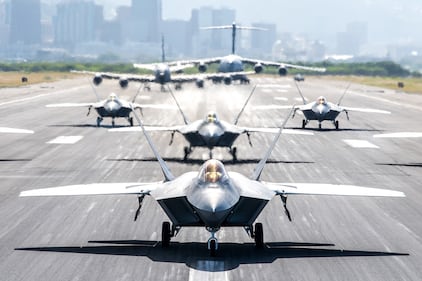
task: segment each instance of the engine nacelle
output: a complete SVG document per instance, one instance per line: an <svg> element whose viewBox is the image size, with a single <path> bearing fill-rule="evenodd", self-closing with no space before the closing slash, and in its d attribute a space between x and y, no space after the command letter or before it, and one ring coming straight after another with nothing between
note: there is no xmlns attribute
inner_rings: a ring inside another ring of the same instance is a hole
<svg viewBox="0 0 422 281"><path fill-rule="evenodd" d="M120 87L124 89L128 87L129 82L127 78L121 78L120 80L119 78L119 83Z"/></svg>
<svg viewBox="0 0 422 281"><path fill-rule="evenodd" d="M96 74L93 79L94 86L95 85L97 86L101 84L103 79L101 75L100 74Z"/></svg>
<svg viewBox="0 0 422 281"><path fill-rule="evenodd" d="M199 88L203 88L204 86L204 80L202 79L197 79L195 82L196 86Z"/></svg>
<svg viewBox="0 0 422 281"><path fill-rule="evenodd" d="M224 79L223 80L225 85L230 85L232 83L232 79L229 75L228 77L224 77Z"/></svg>
<svg viewBox="0 0 422 281"><path fill-rule="evenodd" d="M257 63L256 65L255 63L254 69L255 73L260 73L262 72L264 67L263 66L261 63Z"/></svg>
<svg viewBox="0 0 422 281"><path fill-rule="evenodd" d="M287 74L287 68L283 66L280 66L278 70L279 75L282 76L286 76Z"/></svg>
<svg viewBox="0 0 422 281"><path fill-rule="evenodd" d="M202 62L198 65L198 70L201 74L202 73L206 72L207 68L207 65Z"/></svg>

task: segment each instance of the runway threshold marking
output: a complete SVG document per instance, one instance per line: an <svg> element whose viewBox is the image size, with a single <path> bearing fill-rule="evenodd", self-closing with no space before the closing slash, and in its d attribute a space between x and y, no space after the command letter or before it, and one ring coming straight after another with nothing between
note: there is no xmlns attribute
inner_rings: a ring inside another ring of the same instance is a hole
<svg viewBox="0 0 422 281"><path fill-rule="evenodd" d="M54 139L47 142L49 144L74 144L81 140L84 137L82 136L59 136Z"/></svg>
<svg viewBox="0 0 422 281"><path fill-rule="evenodd" d="M368 141L364 140L346 139L344 139L342 140L350 146L356 148L376 148L378 149L379 147L373 144Z"/></svg>
<svg viewBox="0 0 422 281"><path fill-rule="evenodd" d="M191 268L189 272L189 281L195 281L199 280L204 281L228 281L228 272L224 270L224 261L202 260L197 261L196 269Z"/></svg>

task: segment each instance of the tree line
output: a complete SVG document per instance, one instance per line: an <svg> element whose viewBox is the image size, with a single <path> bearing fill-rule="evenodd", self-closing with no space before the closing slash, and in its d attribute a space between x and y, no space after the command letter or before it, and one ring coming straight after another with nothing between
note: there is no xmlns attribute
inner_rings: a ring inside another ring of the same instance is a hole
<svg viewBox="0 0 422 281"><path fill-rule="evenodd" d="M72 70L99 72L111 72L122 73L143 74L148 73L148 71L136 68L130 63L88 63L66 62L20 62L18 63L0 62L0 71L5 72L24 72L28 73L35 72L68 72ZM346 75L369 76L394 77L406 77L410 76L417 77L422 77L421 72L411 71L394 62L389 61L354 63L345 62L343 63L325 61L318 63L313 63L311 66L327 68L325 73L311 73L317 75ZM274 74L278 73L276 68L267 68L263 73ZM185 71L188 73L197 73L196 68L192 68ZM292 74L303 72L299 70L292 69L288 72ZM216 70L216 66L212 66L208 69L211 71ZM297 62L294 64L309 65L308 63Z"/></svg>

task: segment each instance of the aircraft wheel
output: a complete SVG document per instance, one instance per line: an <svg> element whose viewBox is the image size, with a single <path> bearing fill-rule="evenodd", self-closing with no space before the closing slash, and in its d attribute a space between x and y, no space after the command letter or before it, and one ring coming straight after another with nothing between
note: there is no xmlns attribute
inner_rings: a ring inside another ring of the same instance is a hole
<svg viewBox="0 0 422 281"><path fill-rule="evenodd" d="M185 146L184 149L184 159L182 160L186 161L190 153L190 151L189 147Z"/></svg>
<svg viewBox="0 0 422 281"><path fill-rule="evenodd" d="M113 118L112 123L112 127L115 127L115 122Z"/></svg>
<svg viewBox="0 0 422 281"><path fill-rule="evenodd" d="M322 127L322 124L320 122L319 124L319 129L323 128Z"/></svg>
<svg viewBox="0 0 422 281"><path fill-rule="evenodd" d="M303 119L302 122L302 129L304 129L306 125L306 120Z"/></svg>
<svg viewBox="0 0 422 281"><path fill-rule="evenodd" d="M102 120L102 118L101 117L97 117L97 127L100 127Z"/></svg>
<svg viewBox="0 0 422 281"><path fill-rule="evenodd" d="M335 124L335 127L337 131L339 128L339 122L337 119L334 124Z"/></svg>
<svg viewBox="0 0 422 281"><path fill-rule="evenodd" d="M210 240L209 247L210 245L210 256L215 257L216 255L217 248L217 244L215 239L211 239L213 240Z"/></svg>
<svg viewBox="0 0 422 281"><path fill-rule="evenodd" d="M168 221L166 221L162 223L162 247L164 247L165 248L170 246L171 233L170 224Z"/></svg>
<svg viewBox="0 0 422 281"><path fill-rule="evenodd" d="M233 147L231 153L232 151L233 162L236 162L237 160L237 147Z"/></svg>
<svg viewBox="0 0 422 281"><path fill-rule="evenodd" d="M133 117L130 117L129 120L130 126L133 126Z"/></svg>
<svg viewBox="0 0 422 281"><path fill-rule="evenodd" d="M213 158L213 154L211 149L209 152L209 158L212 159Z"/></svg>
<svg viewBox="0 0 422 281"><path fill-rule="evenodd" d="M257 248L262 248L264 247L263 232L263 228L262 223L256 223L255 225L255 229L254 234L255 244Z"/></svg>

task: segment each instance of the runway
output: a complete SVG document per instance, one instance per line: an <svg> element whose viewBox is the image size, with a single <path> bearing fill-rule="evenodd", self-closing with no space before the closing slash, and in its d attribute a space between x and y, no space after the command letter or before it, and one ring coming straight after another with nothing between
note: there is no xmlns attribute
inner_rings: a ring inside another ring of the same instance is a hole
<svg viewBox="0 0 422 281"><path fill-rule="evenodd" d="M324 122L320 131L317 122L310 122L305 130L314 135L283 134L264 169L261 179L265 181L349 184L403 191L407 198L363 198L316 196L290 196L287 203L294 221L288 221L279 198L273 198L256 221L263 222L265 249L256 250L252 240L242 228L223 228L217 234L220 243L217 257L211 258L205 245L210 233L201 228L183 228L167 249L160 248L161 222L168 219L157 203L149 197L145 200L138 220L133 222L138 198L130 196L104 196L37 198L20 198L19 193L24 190L65 185L101 182L146 182L163 180L162 173L143 135L136 132L110 133L111 119L104 119L102 127L96 127L96 112L87 115L86 108L46 108L46 104L96 101L87 77L13 89L0 89L0 127L32 130L32 134L1 133L0 168L0 279L9 281L34 280L255 280L395 280L422 280L422 145L420 116L422 112L422 96L352 84L342 102L343 106L374 108L392 113L349 112L350 121L343 114L339 116L340 129L336 130L331 122ZM233 121L254 85L259 85L239 121L239 125L254 127L277 127L282 123L289 110L279 108L302 103L292 77L267 77L253 76L250 85L205 85L205 89L198 89L193 85L185 85L182 91L174 91L190 122L204 118L208 111L216 111L222 120ZM214 149L214 157L223 161L227 170L250 175L272 141L274 134L255 133L251 135L252 148L246 136L240 136L236 143L239 162L233 165L227 149ZM198 170L208 155L207 149L195 149L187 163L183 162L183 147L188 144L181 135L175 135L174 142L170 147L170 133L152 132L150 136L175 175ZM322 95L336 104L348 83L307 77L299 86L309 102ZM176 109L147 109L142 112L145 124L153 126L182 125L184 120ZM153 85L151 91L141 92L136 101L142 104L175 105L168 92L159 92L159 86ZM128 89L121 90L115 81L104 81L96 90L103 99L113 92L126 99L132 99L140 85L130 84ZM301 129L302 115L297 115L286 123L287 129ZM128 126L126 119L116 119L116 126Z"/></svg>

